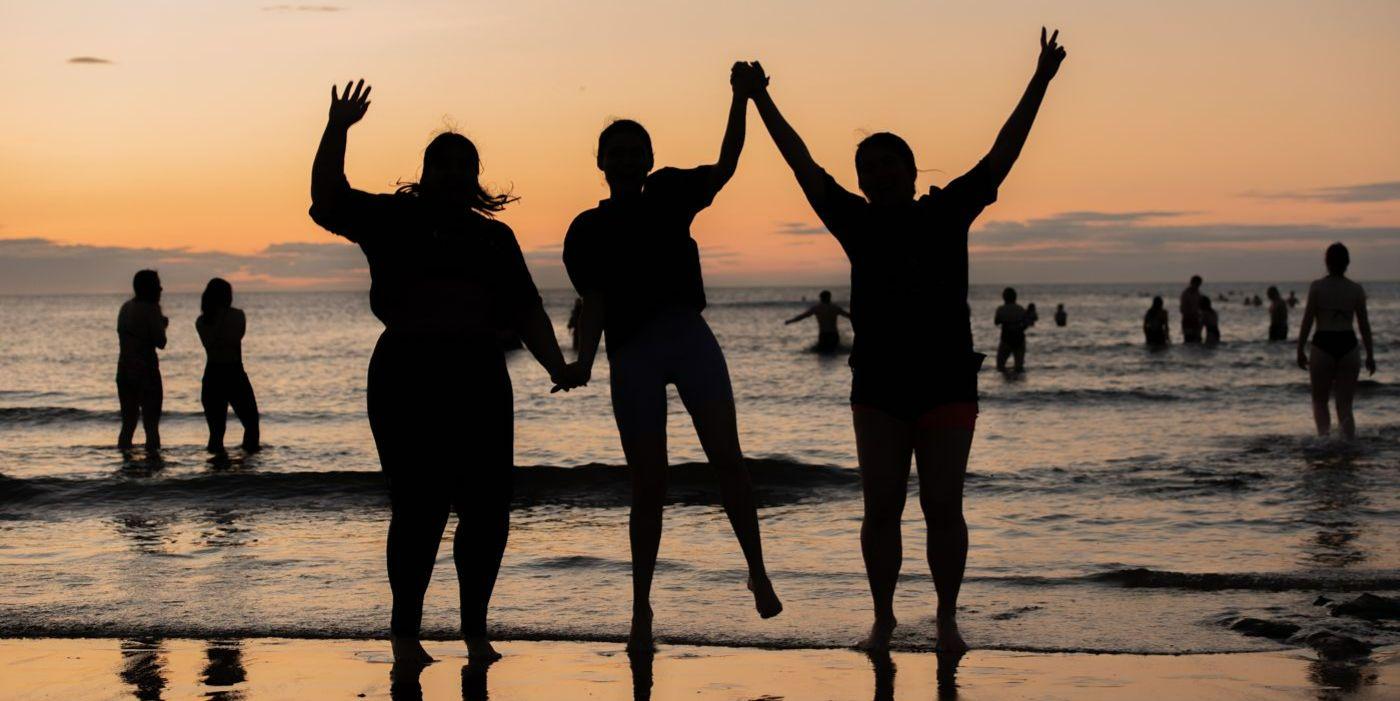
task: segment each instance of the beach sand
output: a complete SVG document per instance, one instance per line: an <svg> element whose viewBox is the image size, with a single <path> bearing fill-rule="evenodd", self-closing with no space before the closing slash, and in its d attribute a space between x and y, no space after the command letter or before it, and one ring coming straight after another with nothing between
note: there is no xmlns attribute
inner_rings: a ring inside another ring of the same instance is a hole
<svg viewBox="0 0 1400 701"><path fill-rule="evenodd" d="M385 641L258 639L232 641L77 639L0 639L0 699L214 699L250 701L269 699L494 699L498 701L578 699L730 700L919 699L1139 699L1243 700L1248 699L1400 699L1400 648L1380 649L1362 663L1322 663L1307 651L1167 656L972 651L958 663L954 689L932 653L895 653L882 662L849 650L776 650L665 645L650 664L633 662L616 643L521 641L498 644L507 657L482 672L467 667L460 644L427 643L437 662L417 675L399 674L394 682Z"/></svg>

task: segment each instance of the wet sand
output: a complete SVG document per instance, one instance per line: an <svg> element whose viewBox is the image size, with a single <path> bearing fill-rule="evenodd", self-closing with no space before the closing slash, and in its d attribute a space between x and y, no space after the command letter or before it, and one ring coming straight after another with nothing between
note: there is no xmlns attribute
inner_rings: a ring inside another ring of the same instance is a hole
<svg viewBox="0 0 1400 701"><path fill-rule="evenodd" d="M881 660L848 650L769 650L746 648L666 646L650 661L630 659L617 644L572 642L504 642L498 646L507 657L483 671L467 666L460 644L428 643L428 650L440 660L417 675L394 672L383 641L258 639L232 641L76 639L0 639L0 697L7 699L170 699L203 698L246 701L270 699L493 699L500 701L575 699L799 700L844 699L1191 699L1196 701L1262 699L1342 699L1375 700L1400 698L1400 648L1381 649L1360 663L1321 663L1308 651L1167 656L974 651L962 658L952 679L952 665L930 653L897 653Z"/></svg>

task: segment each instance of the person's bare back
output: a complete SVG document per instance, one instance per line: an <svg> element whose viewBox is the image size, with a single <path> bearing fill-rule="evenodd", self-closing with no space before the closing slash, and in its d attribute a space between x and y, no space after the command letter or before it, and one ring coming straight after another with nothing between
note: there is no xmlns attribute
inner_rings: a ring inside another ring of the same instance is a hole
<svg viewBox="0 0 1400 701"><path fill-rule="evenodd" d="M1356 311L1364 306L1365 296L1362 286L1344 277L1328 275L1313 282L1310 288L1309 295L1315 316L1316 327L1318 331L1352 331Z"/></svg>

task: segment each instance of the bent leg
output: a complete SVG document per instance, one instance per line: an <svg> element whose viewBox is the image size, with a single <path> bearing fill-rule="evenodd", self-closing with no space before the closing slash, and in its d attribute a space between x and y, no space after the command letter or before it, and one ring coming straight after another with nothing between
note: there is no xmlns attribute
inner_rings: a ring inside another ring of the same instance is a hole
<svg viewBox="0 0 1400 701"><path fill-rule="evenodd" d="M872 649L887 648L896 623L893 607L893 597L902 563L901 521L906 500L908 479L913 446L911 424L878 409L858 405L852 409L864 501L863 517L860 535L862 552L874 606L875 621L870 636L862 646Z"/></svg>
<svg viewBox="0 0 1400 701"><path fill-rule="evenodd" d="M1359 346L1338 361L1334 376L1333 386L1338 423L1346 439L1354 439L1356 435L1355 422L1353 414L1353 403L1361 366L1361 351Z"/></svg>
<svg viewBox="0 0 1400 701"><path fill-rule="evenodd" d="M963 486L973 433L969 428L932 427L919 429L916 434L915 445L920 483L920 501L927 528L927 557L938 598L937 619L940 651L956 652L966 648L957 630L956 618L957 602L964 573L968 548L968 532L962 508Z"/></svg>
<svg viewBox="0 0 1400 701"><path fill-rule="evenodd" d="M1330 354L1316 346L1310 346L1309 369L1313 413L1318 436L1327 436L1330 432L1330 413L1328 404L1332 391L1337 362Z"/></svg>

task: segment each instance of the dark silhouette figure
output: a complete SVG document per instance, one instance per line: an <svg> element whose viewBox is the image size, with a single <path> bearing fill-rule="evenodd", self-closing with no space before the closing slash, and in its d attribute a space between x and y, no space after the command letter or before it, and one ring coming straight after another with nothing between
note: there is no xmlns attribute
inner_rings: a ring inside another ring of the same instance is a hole
<svg viewBox="0 0 1400 701"><path fill-rule="evenodd" d="M160 302L162 286L155 270L140 270L133 277L134 297L125 302L120 309L117 322L120 349L116 375L116 381L122 421L118 439L118 448L129 451L138 422L143 423L146 439L145 448L151 452L160 450L159 424L163 402L163 387L157 351L166 347L166 331L169 321L162 313Z"/></svg>
<svg viewBox="0 0 1400 701"><path fill-rule="evenodd" d="M1027 310L1016 303L1017 294L1014 288L1006 287L1002 294L1004 302L995 312L994 323L1001 329L996 361L997 371L1005 372L1007 358L1014 356L1014 371L1018 373L1023 372L1026 347L1025 332L1030 323Z"/></svg>
<svg viewBox="0 0 1400 701"><path fill-rule="evenodd" d="M706 457L718 473L724 507L746 560L756 608L764 619L778 614L783 608L766 574L752 485L742 458L733 394L724 354L701 313L706 304L697 245L689 231L693 218L708 206L735 171L744 140L746 109L752 85L739 79L748 75L736 67L731 76L733 96L717 163L691 169L663 168L652 172L654 157L649 133L636 121L617 120L600 132L596 164L605 176L611 196L574 218L565 239L563 257L570 279L585 303L579 321L580 349L571 380L578 385L588 381L600 339L606 331L612 405L624 453L632 476L633 498L629 525L633 575L633 611L628 650L643 651L653 648L650 592L660 540L666 488L666 385L674 384L692 420Z"/></svg>
<svg viewBox="0 0 1400 701"><path fill-rule="evenodd" d="M896 626L893 597L902 561L901 524L911 458L917 455L920 501L928 530L927 556L938 596L937 621L938 647L945 650L967 649L956 624L957 601L965 567L968 539L962 508L963 483L977 414L977 373L985 356L974 352L967 299L969 225L996 198L997 191L1020 154L1047 89L1067 54L1042 28L1039 61L1027 89L986 156L966 174L915 199L916 163L909 145L893 133L877 133L863 140L854 154L862 197L845 190L815 161L797 132L783 118L766 88L768 80L757 61L749 65L747 80L758 84L754 100L765 125L819 218L842 246L851 264L853 347L850 363L853 369L851 401L865 501L861 540L874 607L874 622L864 648L886 649Z"/></svg>
<svg viewBox="0 0 1400 701"><path fill-rule="evenodd" d="M255 394L242 363L241 342L247 325L243 310L232 307L232 287L220 277L209 280L201 299L201 314L194 324L208 356L202 383L201 401L209 428L208 451L218 454L225 453L223 443L229 405L245 428L241 447L250 453L260 448L259 414Z"/></svg>
<svg viewBox="0 0 1400 701"><path fill-rule="evenodd" d="M1269 306L1270 320L1269 333L1268 337L1270 341L1280 341L1287 340L1288 328L1289 304L1283 299L1277 287L1271 285L1267 290L1267 296L1270 301Z"/></svg>
<svg viewBox="0 0 1400 701"><path fill-rule="evenodd" d="M1058 327L1065 327L1067 324L1067 312L1065 309L1064 304L1058 304L1054 317L1055 322Z"/></svg>
<svg viewBox="0 0 1400 701"><path fill-rule="evenodd" d="M246 681L246 671L242 659L241 641L235 640L229 641L208 641L205 650L207 662L201 673L201 682L208 687L215 687L214 691L206 692L203 697L212 701L240 701L245 697L241 691L223 687L235 687Z"/></svg>
<svg viewBox="0 0 1400 701"><path fill-rule="evenodd" d="M1165 348L1169 343L1169 315L1164 305L1164 299L1160 296L1155 296L1151 305L1144 318L1143 327L1148 347L1155 349Z"/></svg>
<svg viewBox="0 0 1400 701"><path fill-rule="evenodd" d="M1210 346L1215 346L1219 344L1220 340L1219 320L1218 313L1214 310L1209 297L1202 295L1199 301L1199 311L1201 322L1205 332L1205 345Z"/></svg>
<svg viewBox="0 0 1400 701"><path fill-rule="evenodd" d="M1256 294L1252 298L1252 305L1256 307L1262 307L1263 305L1262 299Z"/></svg>
<svg viewBox="0 0 1400 701"><path fill-rule="evenodd" d="M571 346L576 354L579 349L579 333L578 324L583 308L583 300L580 296L575 301L570 313L570 316L567 322L567 329L569 330L571 339Z"/></svg>
<svg viewBox="0 0 1400 701"><path fill-rule="evenodd" d="M1033 326L1038 322L1038 312L1035 303L1029 303L1026 308L1026 326L1028 329Z"/></svg>
<svg viewBox="0 0 1400 701"><path fill-rule="evenodd" d="M161 639L138 639L124 640L120 643L122 663L119 676L124 683L132 687L131 692L135 698L141 701L158 701L163 698L163 691L169 684L166 674L163 645Z"/></svg>
<svg viewBox="0 0 1400 701"><path fill-rule="evenodd" d="M370 91L360 80L338 95L333 87L328 121L313 165L310 215L319 225L360 245L371 272L370 309L385 325L369 365L367 396L369 420L389 488L392 511L387 547L388 574L393 595L392 636L396 661L431 662L418 640L424 595L450 511L459 516L452 548L460 590L462 632L473 660L498 658L487 637L487 609L507 539L513 476L513 391L496 332L513 328L562 390L572 387L563 378L565 365L550 322L512 230L493 218L511 199L486 192L479 183L480 161L473 142L451 132L436 136L425 150L421 181L403 186L395 194L370 194L350 188L343 167L348 129L366 113Z"/></svg>
<svg viewBox="0 0 1400 701"><path fill-rule="evenodd" d="M840 348L840 337L838 325L838 318L844 316L849 319L850 315L845 309L831 301L832 296L830 291L822 290L819 296L820 302L800 314L785 321L785 325L795 323L810 317L816 317L819 332L817 342L813 349L820 353L834 353Z"/></svg>
<svg viewBox="0 0 1400 701"><path fill-rule="evenodd" d="M1202 339L1202 333L1201 300L1203 296L1201 292L1202 279L1199 275L1191 277L1189 286L1181 293L1180 302L1181 326L1183 337L1183 343L1200 343ZM1246 304L1250 303L1247 296Z"/></svg>
<svg viewBox="0 0 1400 701"><path fill-rule="evenodd" d="M1329 400L1334 394L1338 422L1346 439L1355 439L1355 424L1352 406L1361 365L1361 347L1365 349L1365 367L1373 376L1376 369L1365 293L1363 287L1344 276L1350 261L1348 249L1342 243L1334 243L1326 249L1325 259L1328 275L1313 282L1309 288L1298 339L1297 364L1310 373L1313 412L1318 435L1327 436L1330 432ZM1306 346L1315 322L1318 331L1311 337L1311 353ZM1360 332L1362 345L1358 346L1353 320Z"/></svg>
<svg viewBox="0 0 1400 701"><path fill-rule="evenodd" d="M1296 307L1299 302L1294 291L1291 290L1287 299L1288 306L1291 308Z"/></svg>

